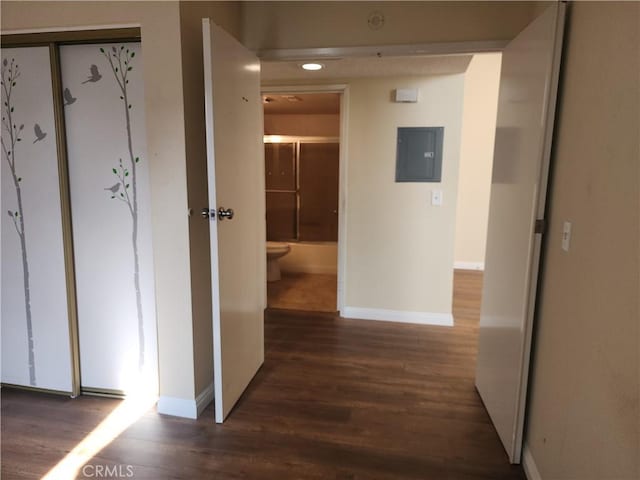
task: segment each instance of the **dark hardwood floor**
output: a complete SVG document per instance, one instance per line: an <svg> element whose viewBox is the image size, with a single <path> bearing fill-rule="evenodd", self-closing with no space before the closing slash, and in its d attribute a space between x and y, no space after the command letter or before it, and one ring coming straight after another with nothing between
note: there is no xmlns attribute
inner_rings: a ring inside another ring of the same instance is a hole
<svg viewBox="0 0 640 480"><path fill-rule="evenodd" d="M456 272L455 280L454 328L340 319L328 314L273 311L266 314L266 362L224 425L214 425L212 406L196 421L167 417L150 410L87 462L92 468L75 478L95 478L95 465L131 465L132 470L120 470L123 478L130 471L135 479L424 479L525 479L521 467L510 465L473 384L481 274ZM71 399L2 388L2 479L41 478L122 402L116 400L92 397Z"/></svg>

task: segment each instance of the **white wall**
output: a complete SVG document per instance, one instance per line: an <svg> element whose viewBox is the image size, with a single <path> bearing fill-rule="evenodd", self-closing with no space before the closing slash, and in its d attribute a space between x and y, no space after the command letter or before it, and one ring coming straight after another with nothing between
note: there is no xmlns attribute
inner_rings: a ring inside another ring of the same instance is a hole
<svg viewBox="0 0 640 480"><path fill-rule="evenodd" d="M441 314L451 314L455 222L462 115L464 76L459 74L449 76L361 79L350 82L348 131L347 214L347 256L345 300L347 307ZM444 126L442 183L395 183L396 133L399 126ZM420 88L420 102L416 104L397 104L390 101L392 89L405 87ZM442 190L444 201L441 207L430 206L430 191L435 188Z"/></svg>
<svg viewBox="0 0 640 480"><path fill-rule="evenodd" d="M474 55L465 74L464 103L461 143L455 242L455 268L480 269L484 266L491 180L495 134L501 59L500 53Z"/></svg>

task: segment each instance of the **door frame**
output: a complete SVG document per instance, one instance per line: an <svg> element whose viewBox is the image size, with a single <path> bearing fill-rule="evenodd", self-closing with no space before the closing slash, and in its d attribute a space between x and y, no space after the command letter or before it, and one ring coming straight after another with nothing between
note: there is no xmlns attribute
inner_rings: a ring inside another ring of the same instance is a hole
<svg viewBox="0 0 640 480"><path fill-rule="evenodd" d="M293 85L289 86L285 84L276 86L261 86L261 94L300 94L323 93L340 93L340 112L339 155L339 203L338 236L337 294L337 310L339 314L344 310L346 294L346 262L347 230L346 226L348 193L347 188L348 152L349 86L345 84L307 85ZM265 309L267 297L265 293Z"/></svg>
<svg viewBox="0 0 640 480"><path fill-rule="evenodd" d="M274 49L259 51L258 56L261 61L312 61L338 57L423 56L452 55L468 54L472 55L491 52L502 53L505 47L510 43L512 39L504 41L468 41L445 43L385 45L358 47L348 47L342 46L326 48ZM348 158L346 154L348 138L347 132L348 114L348 85L326 85L298 86L266 86L262 88L263 93L315 93L343 91L340 116L341 121L340 140L340 195L341 219L339 223L338 268L338 308L341 312L344 307L346 271L346 209L347 191L346 186ZM507 452L512 463L522 463L521 452L526 449L524 434L528 410L528 392L535 324L539 309L536 294L541 285L540 266L548 246L544 239L544 229L540 231L536 228L533 233L535 245L532 253L536 260L529 274L529 302L525 320L528 340L521 359L521 373L524 379L519 396L517 415L521 418L519 430L521 437L516 456L512 456L512 452ZM553 159L552 152L554 137L554 122L560 95L558 91L558 77L552 85L548 85L552 108L548 109L549 104L545 105L544 117L547 121L542 141L544 158L539 176L541 180L535 207L535 223L543 225L547 222L548 198L548 177ZM566 15L567 0L556 0L559 5L558 14L562 21L557 21L555 29L556 40L563 37ZM562 66L561 54L554 56L553 71L561 71ZM536 20L536 14L527 25Z"/></svg>

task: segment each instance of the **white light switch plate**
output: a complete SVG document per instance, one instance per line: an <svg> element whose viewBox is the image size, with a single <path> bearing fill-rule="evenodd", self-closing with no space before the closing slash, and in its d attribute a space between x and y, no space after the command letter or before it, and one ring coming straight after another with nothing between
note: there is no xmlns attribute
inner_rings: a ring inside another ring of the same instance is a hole
<svg viewBox="0 0 640 480"><path fill-rule="evenodd" d="M572 225L571 222L565 221L563 226L562 239L562 250L568 252L570 247L571 233L571 229Z"/></svg>
<svg viewBox="0 0 640 480"><path fill-rule="evenodd" d="M443 201L443 197L442 190L432 190L431 193L431 205L434 206L441 206Z"/></svg>

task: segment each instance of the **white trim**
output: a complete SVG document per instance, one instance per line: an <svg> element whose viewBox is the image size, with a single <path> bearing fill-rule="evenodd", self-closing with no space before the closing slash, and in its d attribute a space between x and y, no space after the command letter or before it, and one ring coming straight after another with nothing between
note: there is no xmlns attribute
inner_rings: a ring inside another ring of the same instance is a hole
<svg viewBox="0 0 640 480"><path fill-rule="evenodd" d="M222 374L221 333L219 277L218 238L217 220L211 220L213 223L210 229L211 275L212 287L212 330L214 379L215 423L222 423L224 419L223 407ZM202 18L203 38L204 101L205 107L207 167L208 173L208 192L210 208L217 209L215 174L211 174L215 171L214 124L213 103L213 90L212 77L213 73L212 56L212 46L211 20L207 18Z"/></svg>
<svg viewBox="0 0 640 480"><path fill-rule="evenodd" d="M258 51L257 56L264 61L287 61L342 58L350 57L399 56L451 55L490 52L501 52L509 41L478 41L444 42L417 44L367 46L345 47L312 48L290 49L270 49Z"/></svg>
<svg viewBox="0 0 640 480"><path fill-rule="evenodd" d="M454 261L454 270L467 270L484 271L485 266L484 262L472 262L458 261Z"/></svg>
<svg viewBox="0 0 640 480"><path fill-rule="evenodd" d="M428 325L442 326L446 326L450 327L454 325L453 316L451 313L438 313L407 311L353 307L346 306L341 313L344 318L394 322Z"/></svg>
<svg viewBox="0 0 640 480"><path fill-rule="evenodd" d="M345 84L330 84L326 85L295 85L261 86L261 93L341 93L340 107L339 168L339 207L338 244L337 287L337 303L336 308L339 313L345 308L344 303L346 296L346 274L347 216L347 200L348 196L347 187L348 144L349 102L349 86Z"/></svg>
<svg viewBox="0 0 640 480"><path fill-rule="evenodd" d="M311 85L275 86L265 85L261 86L261 92L264 93L327 93L342 93L349 88L347 84L332 84L330 85Z"/></svg>
<svg viewBox="0 0 640 480"><path fill-rule="evenodd" d="M525 443L523 448L523 452L522 463L523 469L528 480L542 480L542 478L537 467L528 445Z"/></svg>
<svg viewBox="0 0 640 480"><path fill-rule="evenodd" d="M197 419L204 410L214 399L214 385L212 381L195 399L185 399L173 397L161 396L157 403L157 410L160 414L193 419Z"/></svg>
<svg viewBox="0 0 640 480"><path fill-rule="evenodd" d="M197 416L199 416L204 410L214 399L214 383L212 382L196 397L195 402L196 406Z"/></svg>
<svg viewBox="0 0 640 480"><path fill-rule="evenodd" d="M157 406L157 410L159 414L167 415L184 418L197 419L198 415L197 405L195 399L185 399L173 397L161 396L158 401Z"/></svg>
<svg viewBox="0 0 640 480"><path fill-rule="evenodd" d="M338 261L337 284L337 311L342 312L345 308L347 269L347 216L348 194L347 184L348 182L348 159L349 137L348 131L349 119L349 101L350 91L348 86L344 86L341 97L340 110L340 141L339 164L339 213L338 238Z"/></svg>
<svg viewBox="0 0 640 480"><path fill-rule="evenodd" d="M37 33L73 32L78 31L108 30L115 29L136 28L140 28L142 24L136 23L130 23L128 24L119 24L97 25L73 26L48 27L25 29L5 30L1 31L3 35L32 34Z"/></svg>

